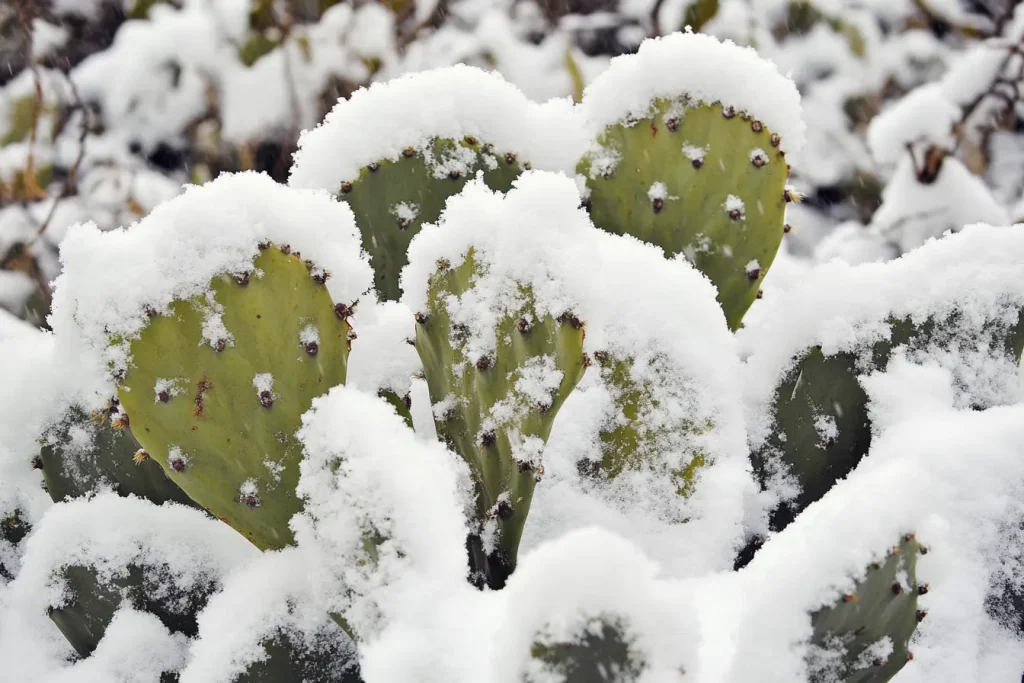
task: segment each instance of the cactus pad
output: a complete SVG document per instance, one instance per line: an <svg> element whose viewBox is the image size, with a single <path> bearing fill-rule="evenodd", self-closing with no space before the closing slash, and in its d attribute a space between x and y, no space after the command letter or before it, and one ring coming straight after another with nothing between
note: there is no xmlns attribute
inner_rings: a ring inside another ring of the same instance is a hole
<svg viewBox="0 0 1024 683"><path fill-rule="evenodd" d="M499 589L513 570L536 480L542 472L540 456L559 409L585 371L582 323L569 313L557 319L535 314L532 289L520 286L520 306L507 312L494 331L498 347L490 354L472 358L464 344L467 331L452 323L447 300L472 291L477 265L471 249L463 263L454 268L442 263L428 286L428 310L418 314L416 343L432 400L438 435L469 464L477 489L477 510L482 527L481 537L469 539L474 570L482 571L488 585Z"/></svg>
<svg viewBox="0 0 1024 683"><path fill-rule="evenodd" d="M580 163L578 170L586 176L589 196L586 202L595 226L617 234L630 234L661 247L669 257L682 253L718 287L718 298L731 329L735 330L759 291L759 286L774 259L784 233L785 186L788 176L787 163L779 147L779 137L748 115L719 104L709 105L683 98L653 101L650 117L628 125L611 125L599 137L598 144Z"/></svg>
<svg viewBox="0 0 1024 683"><path fill-rule="evenodd" d="M365 249L370 256L374 272L375 286L382 300L398 300L400 295L399 278L402 269L408 262L407 253L410 242L423 224L437 221L449 197L460 192L467 182L481 172L487 185L496 190L506 192L527 164L521 164L515 155L497 151L471 136L457 142L450 139L435 139L422 150L408 149L395 161L384 160L362 169L357 180L342 183L339 197L347 202L355 213Z"/></svg>
<svg viewBox="0 0 1024 683"><path fill-rule="evenodd" d="M131 421L131 429L147 452L191 498L239 531L261 549L280 548L293 542L288 520L303 507L295 493L303 447L293 436L313 399L346 380L349 326L344 315L336 314L321 271L311 270L301 260L276 248L266 248L255 261L253 274L225 275L213 279L211 297L173 302L171 314L155 317L131 345L133 364L119 388L119 397Z"/></svg>
<svg viewBox="0 0 1024 683"><path fill-rule="evenodd" d="M812 348L785 376L777 388L774 408L775 428L765 444L751 455L755 470L763 485L767 484L780 460L799 483L801 492L795 499L782 503L772 514L771 529L780 532L807 506L823 497L837 481L846 477L869 451L872 436L868 410L868 398L858 379L862 373L886 369L895 348L903 346L913 349L926 347L932 343L947 347L946 336L956 331L956 315L938 324L932 317L916 325L910 318L890 319L891 338L877 342L863 354L844 352L824 357L819 347ZM994 351L1019 360L1024 342L1024 316L1016 325L1002 329L992 325L987 329Z"/></svg>
<svg viewBox="0 0 1024 683"><path fill-rule="evenodd" d="M362 683L358 662L352 643L343 633L325 633L317 639L317 649L313 651L304 647L302 641L296 641L286 633L280 633L273 639L265 643L266 658L250 665L245 672L233 679L230 683L250 683L303 681L301 683Z"/></svg>
<svg viewBox="0 0 1024 683"><path fill-rule="evenodd" d="M540 638L533 644L531 665L525 678L526 682L557 680L566 683L588 683L602 681L618 683L630 683L638 681L647 668L644 658L632 645L625 635L626 629L620 620L612 618L591 619L574 642L554 642L549 638Z"/></svg>
<svg viewBox="0 0 1024 683"><path fill-rule="evenodd" d="M159 566L140 566L132 564L122 574L107 581L100 579L92 568L80 566L69 566L62 571L70 598L64 605L48 610L49 616L69 642L82 657L88 656L95 649L124 599L136 609L154 614L170 631L194 637L198 631L196 616L217 587L211 583L191 592L181 590L174 582L163 575Z"/></svg>
<svg viewBox="0 0 1024 683"><path fill-rule="evenodd" d="M928 552L909 534L892 548L885 560L868 568L867 575L856 584L854 592L843 596L833 605L822 609L812 615L812 652L809 664L811 682L840 681L847 683L883 683L895 676L912 657L908 647L913 632L926 613L918 608L918 596L927 593L927 585L918 583L916 576L917 555Z"/></svg>
<svg viewBox="0 0 1024 683"><path fill-rule="evenodd" d="M63 423L50 436L40 452L40 460L46 489L55 503L97 491L102 486L109 486L120 495L135 495L159 505L169 501L199 508L174 482L169 479L160 466L140 446L121 420L116 400L112 400L108 411L88 416L79 408L69 410ZM116 427L108 417L112 417Z"/></svg>

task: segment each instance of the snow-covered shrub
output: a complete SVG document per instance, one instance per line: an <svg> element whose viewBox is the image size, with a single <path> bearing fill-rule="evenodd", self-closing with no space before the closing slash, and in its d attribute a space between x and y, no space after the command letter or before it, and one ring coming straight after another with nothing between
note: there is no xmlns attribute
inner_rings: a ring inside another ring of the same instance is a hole
<svg viewBox="0 0 1024 683"><path fill-rule="evenodd" d="M1018 675L1021 572L1014 544L1024 515L1024 426L1019 362L1024 336L1024 230L978 224L927 242L896 261L853 266L835 261L800 274L800 287L762 285L788 232L786 213L799 199L788 164L807 140L797 88L752 50L699 34L676 32L613 61L575 104L565 99L536 105L502 78L465 65L410 75L357 92L301 137L287 186L255 172L225 175L163 203L128 229L75 224L62 241L49 333L3 321L0 354L13 360L0 383L0 659L18 681L494 681L924 681L1001 680Z"/></svg>

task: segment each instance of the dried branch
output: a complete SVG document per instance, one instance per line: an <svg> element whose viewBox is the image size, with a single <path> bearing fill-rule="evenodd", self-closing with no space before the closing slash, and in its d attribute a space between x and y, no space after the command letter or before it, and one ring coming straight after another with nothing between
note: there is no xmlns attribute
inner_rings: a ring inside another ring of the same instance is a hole
<svg viewBox="0 0 1024 683"><path fill-rule="evenodd" d="M86 139L91 127L89 107L85 105L73 80L69 76L68 81L73 98L73 104L71 111L77 110L81 112L82 118L81 130L78 139L78 153L64 180L60 193L55 197L45 218L37 230L30 244L34 243L46 230L52 219L58 206L62 200L77 194L77 174L86 150Z"/></svg>

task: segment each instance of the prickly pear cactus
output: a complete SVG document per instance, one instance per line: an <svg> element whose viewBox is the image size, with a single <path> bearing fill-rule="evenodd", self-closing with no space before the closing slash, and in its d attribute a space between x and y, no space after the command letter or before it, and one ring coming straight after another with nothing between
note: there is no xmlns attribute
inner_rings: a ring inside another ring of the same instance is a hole
<svg viewBox="0 0 1024 683"><path fill-rule="evenodd" d="M350 329L344 312L338 313L323 283L328 274L308 266L285 248L269 247L255 260L251 273L222 275L211 283L212 297L172 303L170 315L156 316L131 345L133 365L119 387L119 397L141 446L191 498L228 523L262 549L283 547L293 541L288 520L302 508L295 492L302 449L293 436L313 399L345 381Z"/></svg>
<svg viewBox="0 0 1024 683"><path fill-rule="evenodd" d="M648 118L607 127L599 136L596 146L581 160L578 171L585 176L589 195L585 201L595 226L619 234L629 234L662 247L667 256L686 255L715 285L730 328L737 329L743 316L758 294L759 286L772 263L783 237L788 169L779 138L761 122L727 104L696 102L685 96L653 101Z"/></svg>
<svg viewBox="0 0 1024 683"><path fill-rule="evenodd" d="M470 539L473 568L482 573L478 580L499 589L515 568L517 552L536 483L542 473L541 453L559 409L582 376L586 363L583 351L583 324L569 312L557 319L535 314L531 289L521 286L521 303L507 312L494 329L497 345L493 352L479 355L465 345L467 330L452 322L450 306L464 296L473 294L474 279L480 268L471 249L462 265L440 264L428 287L428 310L418 313L416 343L432 399L438 435L470 465L477 489L477 510L481 534Z"/></svg>
<svg viewBox="0 0 1024 683"><path fill-rule="evenodd" d="M108 411L87 416L80 408L71 408L57 429L48 436L46 443L41 449L37 463L41 468L46 488L54 502L82 496L104 487L110 487L120 495L134 495L159 505L169 501L189 506L198 507L178 486L171 481L160 467L140 446L126 426L117 399L111 401Z"/></svg>
<svg viewBox="0 0 1024 683"><path fill-rule="evenodd" d="M866 576L857 583L853 592L842 596L834 605L821 609L812 616L813 634L810 665L811 683L842 680L846 683L884 683L896 675L914 657L909 649L910 640L918 623L926 617L926 611L918 609L918 596L927 593L928 585L918 583L916 576L917 555L927 553L911 533L893 547L885 559L868 568Z"/></svg>
<svg viewBox="0 0 1024 683"><path fill-rule="evenodd" d="M374 270L375 286L382 299L397 300L400 296L399 279L402 268L408 263L407 253L409 244L424 223L433 223L439 218L448 197L458 194L469 180L481 172L487 185L496 190L507 191L527 164L522 164L515 154L499 150L473 136L468 136L460 140L435 139L421 148L406 147L399 159L379 161L363 168L358 178L350 182L342 182L338 196L351 206L362 234L363 246L369 255Z"/></svg>

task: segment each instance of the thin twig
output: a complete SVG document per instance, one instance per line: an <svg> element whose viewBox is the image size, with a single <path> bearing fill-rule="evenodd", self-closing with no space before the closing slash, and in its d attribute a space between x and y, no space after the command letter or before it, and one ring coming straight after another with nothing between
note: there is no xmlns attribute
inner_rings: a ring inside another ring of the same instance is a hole
<svg viewBox="0 0 1024 683"><path fill-rule="evenodd" d="M60 202L64 199L77 193L77 175L80 165L84 158L86 147L86 139L91 128L89 108L85 105L73 80L69 76L68 81L73 97L73 104L72 111L79 110L82 116L82 123L78 141L78 153L64 180L61 191L54 199L44 220L37 230L30 244L35 242L45 231L50 223Z"/></svg>

